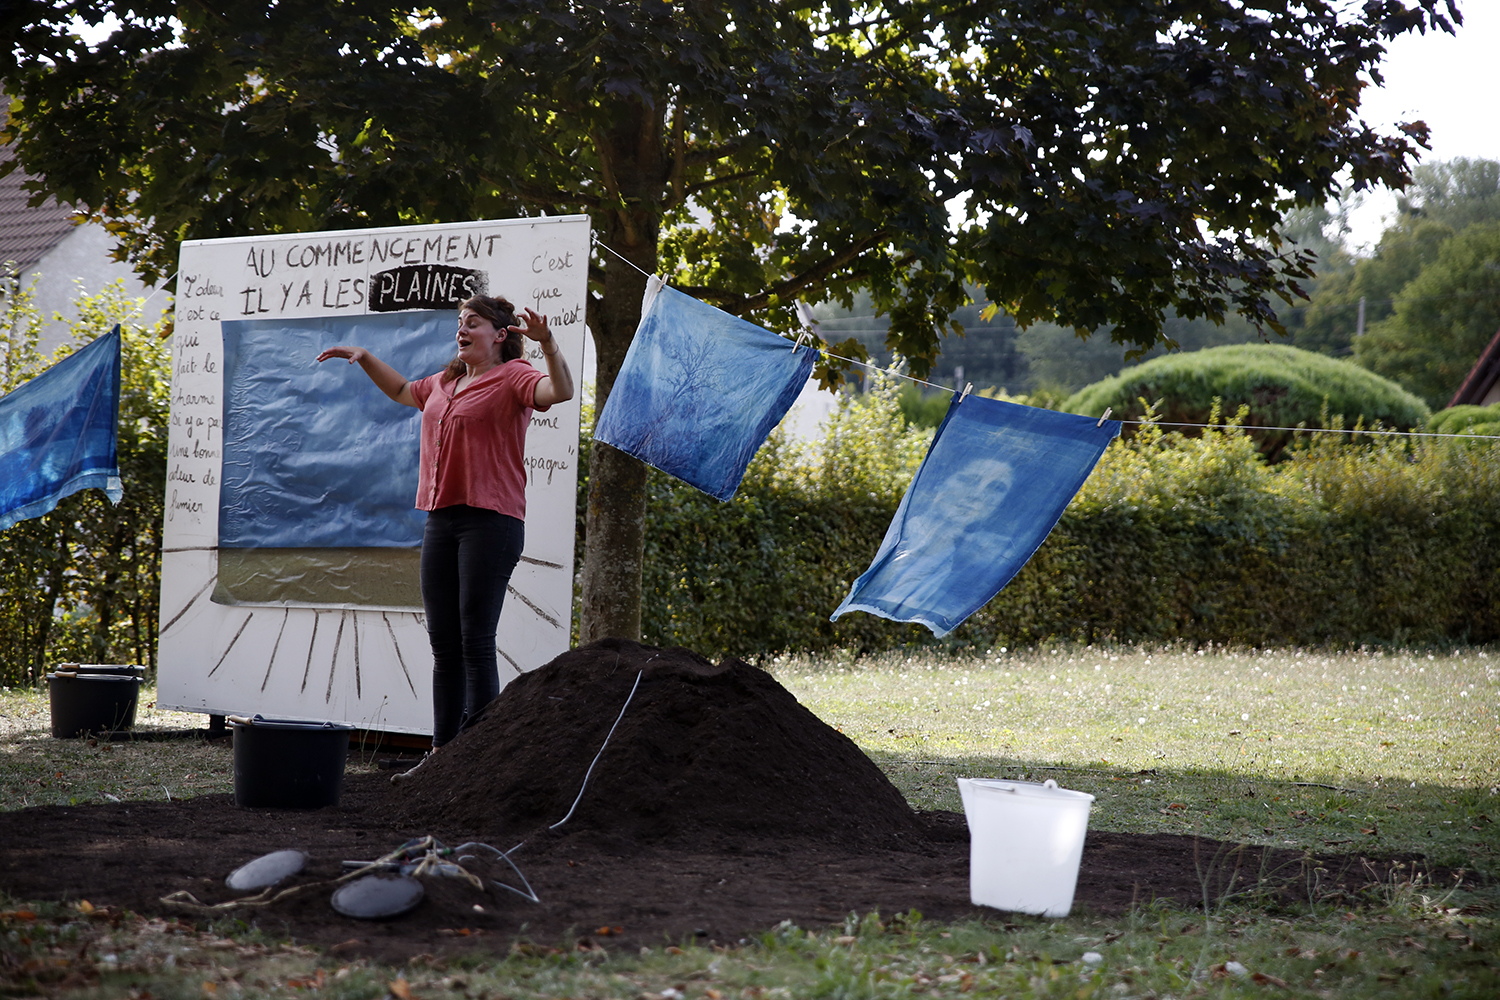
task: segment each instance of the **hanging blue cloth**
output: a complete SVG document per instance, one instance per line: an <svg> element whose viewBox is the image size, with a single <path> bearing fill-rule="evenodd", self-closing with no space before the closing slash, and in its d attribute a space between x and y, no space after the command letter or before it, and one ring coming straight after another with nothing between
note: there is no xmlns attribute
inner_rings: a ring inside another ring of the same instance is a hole
<svg viewBox="0 0 1500 1000"><path fill-rule="evenodd" d="M922 623L942 638L991 599L1016 575L1044 540L1120 428L1120 421L1104 421L973 396L953 401L872 562L830 619L856 609L897 621Z"/></svg>
<svg viewBox="0 0 1500 1000"><path fill-rule="evenodd" d="M64 497L90 487L102 488L111 501L118 504L123 495L117 459L117 425L121 379L121 336L118 324L113 331L80 349L0 399L0 529L51 512Z"/></svg>
<svg viewBox="0 0 1500 1000"><path fill-rule="evenodd" d="M594 437L682 480L721 501L732 498L753 455L795 401L806 382L818 354L811 348L799 348L776 334L696 300L670 287L662 287L646 308L624 362L595 428Z"/></svg>

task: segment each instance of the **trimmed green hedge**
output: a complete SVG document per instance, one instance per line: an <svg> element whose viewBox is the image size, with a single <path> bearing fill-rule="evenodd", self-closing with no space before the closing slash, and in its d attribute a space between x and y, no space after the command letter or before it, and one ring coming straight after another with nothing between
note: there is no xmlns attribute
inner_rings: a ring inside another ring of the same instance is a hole
<svg viewBox="0 0 1500 1000"><path fill-rule="evenodd" d="M1500 436L1500 402L1488 406L1462 405L1447 408L1435 413L1428 422L1428 430L1441 433Z"/></svg>
<svg viewBox="0 0 1500 1000"><path fill-rule="evenodd" d="M1158 357L1089 386L1072 395L1061 407L1068 412L1098 416L1109 406L1115 419L1139 420L1144 414L1141 398L1155 405L1157 417L1163 422L1206 423L1217 407L1230 414L1245 406L1249 411L1245 422L1265 453L1275 458L1293 437L1289 432L1254 432L1255 427L1324 427L1328 418L1341 417L1344 426L1377 424L1403 429L1421 427L1430 413L1425 403L1393 382L1352 363L1280 344L1240 344Z"/></svg>
<svg viewBox="0 0 1500 1000"><path fill-rule="evenodd" d="M1114 443L1047 541L1009 587L941 643L925 629L854 612L834 624L826 619L871 560L930 436L903 429L893 393L842 406L831 441L802 451L775 439L757 457L738 496L723 505L660 474L652 474L643 622L646 642L685 645L707 655L761 656L788 650L878 650L912 643L965 647L1021 646L1053 640L1323 645L1486 642L1500 637L1500 447L1392 439L1356 444L1345 435L1319 434L1293 448L1288 461L1268 466L1246 433L1234 425L1193 438L1148 427L1133 439Z"/></svg>

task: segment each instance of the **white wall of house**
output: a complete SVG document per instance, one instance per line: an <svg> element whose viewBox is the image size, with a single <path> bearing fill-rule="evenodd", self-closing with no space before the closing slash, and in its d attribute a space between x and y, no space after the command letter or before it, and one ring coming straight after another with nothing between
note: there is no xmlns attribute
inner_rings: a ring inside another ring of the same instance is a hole
<svg viewBox="0 0 1500 1000"><path fill-rule="evenodd" d="M60 242L27 271L25 282L33 286L36 306L44 319L40 349L46 355L68 339L68 322L77 317L73 302L81 295L96 293L115 280L123 280L128 295L149 300L147 322L154 322L170 301L166 291L152 296L154 290L145 286L128 265L112 260L109 256L114 240L99 224L84 224L76 227ZM60 321L54 318L57 313L65 318Z"/></svg>

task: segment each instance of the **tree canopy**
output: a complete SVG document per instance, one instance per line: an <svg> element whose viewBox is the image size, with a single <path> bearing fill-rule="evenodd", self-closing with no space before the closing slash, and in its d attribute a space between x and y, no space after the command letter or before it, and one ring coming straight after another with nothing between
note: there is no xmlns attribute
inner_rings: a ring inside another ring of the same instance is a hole
<svg viewBox="0 0 1500 1000"><path fill-rule="evenodd" d="M1412 182L1398 202L1400 216L1439 222L1459 231L1473 224L1500 222L1500 161L1459 157L1452 160L1423 164L1414 169Z"/></svg>
<svg viewBox="0 0 1500 1000"><path fill-rule="evenodd" d="M1500 313L1495 307L1500 248L1500 161L1461 159L1422 164L1414 170L1412 183L1398 203L1399 212L1369 257L1356 258L1334 255L1334 270L1321 278L1294 336L1297 346L1332 355L1352 355L1360 364L1394 380L1436 409L1446 404L1500 324ZM1366 327L1364 338L1355 335L1362 300Z"/></svg>
<svg viewBox="0 0 1500 1000"><path fill-rule="evenodd" d="M1500 222L1472 224L1443 243L1433 260L1395 294L1392 315L1369 328L1354 344L1356 359L1368 369L1395 380L1436 409L1446 406L1500 326Z"/></svg>
<svg viewBox="0 0 1500 1000"><path fill-rule="evenodd" d="M1045 0L907 0L901 3L792 0L437 0L420 8L369 0L286 0L270 6L211 0L19 0L3 16L0 82L15 99L6 135L42 188L108 225L146 278L171 275L181 239L584 211L619 258L596 259L588 320L598 347L601 406L634 333L645 272L660 272L693 295L776 328L792 327L797 298L847 300L862 287L891 318L888 342L922 371L970 281L1020 324L1049 320L1144 349L1162 341L1165 315L1221 320L1232 311L1279 332L1274 300L1294 300L1311 258L1280 237L1285 209L1323 203L1339 184L1402 186L1427 129L1420 121L1383 136L1358 119L1359 90L1378 75L1384 41L1409 30L1453 29L1456 0L1368 0L1357 9L1324 0L1123 0L1094 8ZM604 446L591 457L583 637L638 633L645 473L638 464ZM92 47L73 34L77 21L99 25L119 24Z"/></svg>
<svg viewBox="0 0 1500 1000"><path fill-rule="evenodd" d="M1437 257L1441 248L1455 231L1442 222L1406 215L1384 232L1372 255L1335 268L1321 280L1303 313L1302 322L1295 335L1296 346L1340 357L1351 354L1357 333L1360 304L1363 299L1366 329L1392 314L1397 294Z"/></svg>

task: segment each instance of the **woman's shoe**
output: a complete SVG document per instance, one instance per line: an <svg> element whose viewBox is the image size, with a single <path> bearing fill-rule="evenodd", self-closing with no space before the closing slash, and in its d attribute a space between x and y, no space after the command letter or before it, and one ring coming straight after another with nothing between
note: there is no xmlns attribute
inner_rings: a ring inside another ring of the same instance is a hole
<svg viewBox="0 0 1500 1000"><path fill-rule="evenodd" d="M432 750L425 753L421 759L412 767L404 771L393 774L390 779L391 785L399 785L405 782L414 775L426 764L431 760L436 750Z"/></svg>

